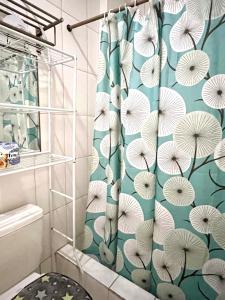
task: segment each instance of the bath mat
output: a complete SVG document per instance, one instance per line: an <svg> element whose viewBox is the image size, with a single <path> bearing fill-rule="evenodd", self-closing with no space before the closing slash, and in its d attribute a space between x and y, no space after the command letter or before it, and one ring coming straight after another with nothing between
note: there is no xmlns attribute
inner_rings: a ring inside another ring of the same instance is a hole
<svg viewBox="0 0 225 300"><path fill-rule="evenodd" d="M48 273L39 278L27 286L16 296L11 300L92 300L92 298L83 287L82 287L76 282L72 279L64 275L57 273Z"/></svg>

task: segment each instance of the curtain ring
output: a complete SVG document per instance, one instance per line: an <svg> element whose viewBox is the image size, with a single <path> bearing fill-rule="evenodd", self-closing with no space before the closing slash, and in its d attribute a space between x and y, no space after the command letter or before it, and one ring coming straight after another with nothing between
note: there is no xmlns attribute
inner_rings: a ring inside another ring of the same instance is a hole
<svg viewBox="0 0 225 300"><path fill-rule="evenodd" d="M108 12L108 18L110 15L112 10L111 8Z"/></svg>
<svg viewBox="0 0 225 300"><path fill-rule="evenodd" d="M106 12L104 12L104 23L106 20Z"/></svg>
<svg viewBox="0 0 225 300"><path fill-rule="evenodd" d="M154 0L149 0L148 3L149 1L149 6L148 15L151 13L154 6Z"/></svg>
<svg viewBox="0 0 225 300"><path fill-rule="evenodd" d="M124 9L127 14L127 3L124 4Z"/></svg>
<svg viewBox="0 0 225 300"><path fill-rule="evenodd" d="M112 10L111 8L108 12L108 21L109 21L113 20L111 19L112 17L111 13L112 15Z"/></svg>

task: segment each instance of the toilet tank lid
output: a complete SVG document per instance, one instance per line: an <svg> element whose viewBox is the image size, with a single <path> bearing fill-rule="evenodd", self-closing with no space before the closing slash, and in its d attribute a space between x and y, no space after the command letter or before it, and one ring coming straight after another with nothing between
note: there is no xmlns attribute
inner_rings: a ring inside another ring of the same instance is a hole
<svg viewBox="0 0 225 300"><path fill-rule="evenodd" d="M43 210L39 207L35 205L32 204L28 204L23 206L5 213L0 214L0 237L2 237L15 231L25 226L30 224L39 219L43 216Z"/></svg>

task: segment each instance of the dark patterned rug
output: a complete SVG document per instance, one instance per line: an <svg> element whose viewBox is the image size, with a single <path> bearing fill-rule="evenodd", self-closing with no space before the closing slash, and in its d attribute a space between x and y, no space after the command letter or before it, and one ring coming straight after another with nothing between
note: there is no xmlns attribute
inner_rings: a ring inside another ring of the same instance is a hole
<svg viewBox="0 0 225 300"><path fill-rule="evenodd" d="M47 273L27 286L15 297L11 300L85 300L92 300L92 297L87 293L85 289L76 282L70 278L66 276L56 273Z"/></svg>

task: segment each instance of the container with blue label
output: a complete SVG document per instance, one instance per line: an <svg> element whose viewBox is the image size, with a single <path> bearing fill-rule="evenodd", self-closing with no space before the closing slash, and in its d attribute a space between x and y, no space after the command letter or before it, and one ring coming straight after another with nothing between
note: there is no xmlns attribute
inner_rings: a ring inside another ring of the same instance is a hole
<svg viewBox="0 0 225 300"><path fill-rule="evenodd" d="M15 165L19 163L20 161L19 148L18 144L14 142L8 143L4 142L0 142L0 169L2 169L7 168L9 164L11 165Z"/></svg>

